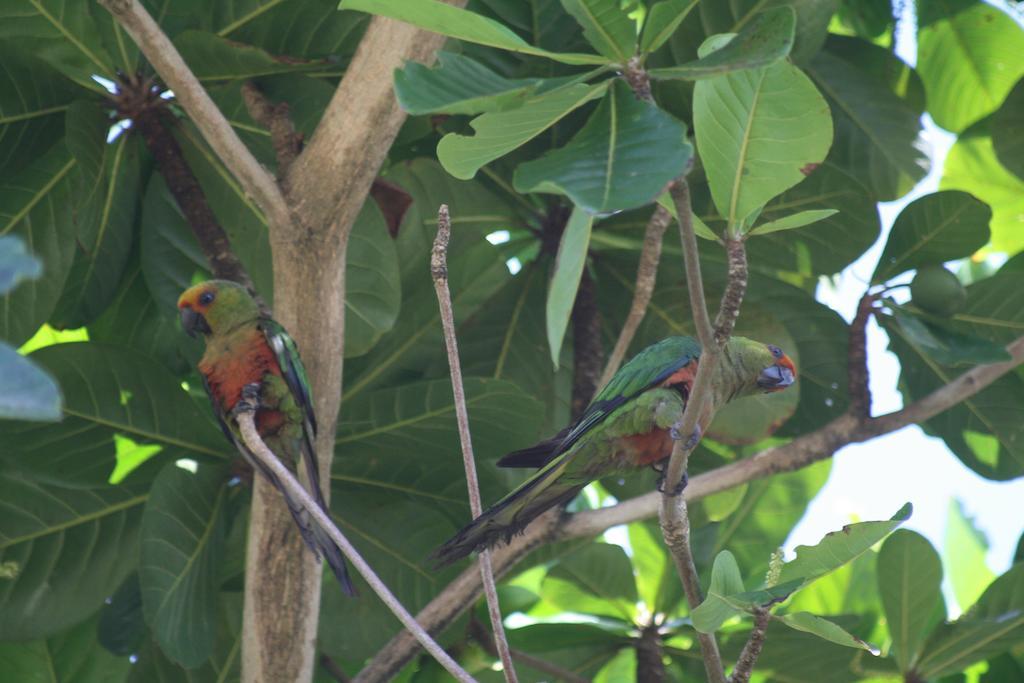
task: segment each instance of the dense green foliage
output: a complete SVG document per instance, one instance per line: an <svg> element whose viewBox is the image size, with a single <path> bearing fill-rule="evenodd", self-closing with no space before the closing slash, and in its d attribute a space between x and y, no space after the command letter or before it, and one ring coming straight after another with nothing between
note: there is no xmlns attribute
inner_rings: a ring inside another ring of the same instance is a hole
<svg viewBox="0 0 1024 683"><path fill-rule="evenodd" d="M1007 358L1002 347L1024 330L1024 132L1024 27L1005 12L976 0L917 0L918 26L893 20L889 0L472 0L463 11L427 0L334 0L144 1L252 152L271 169L276 163L269 136L246 112L240 86L250 79L272 100L289 102L297 129L312 135L373 11L452 35L434 67L410 64L395 73L395 93L409 114L381 175L412 198L398 225L368 199L349 243L344 392L331 479L333 509L341 527L408 608L416 612L466 566L433 571L426 556L470 517L448 373L428 261L438 204L450 205L454 231L448 265L484 503L496 500L522 477L490 465L504 453L549 435L569 421L574 367L573 303L583 274L592 282L604 349L612 348L629 308L645 226L668 181L687 169L701 237L746 234L752 276L736 333L781 345L801 369L799 385L772 399L748 399L723 410L690 462L693 473L707 471L823 426L846 410L848 324L814 297L817 284L859 258L880 236L877 202L904 197L929 168L919 141L922 113L959 136L942 169L941 191L909 203L895 221L871 283L908 283L911 271L957 260L967 300L946 318L888 298L878 317L902 366L900 389L909 403L973 366ZM209 274L204 256L143 141L96 80L152 71L128 37L96 3L77 0L0 1L0 340L0 463L0 680L218 682L237 678L248 487L229 474L235 455L214 424L193 369L202 345L180 333L173 304L182 289ZM849 526L782 566L774 555L828 476L827 462L720 493L692 507L696 560L710 599L690 615L655 521L628 525L629 551L604 539L577 540L536 551L500 587L503 610L527 615L508 635L512 646L598 681L633 680L639 634L656 628L672 679L703 677L694 629L717 630L726 660L734 660L746 638L751 607L780 600L757 673L765 681L854 681L906 674L930 681L968 670L990 682L1024 679L1024 563L995 578L981 564L984 546L957 510L959 554L942 558L920 534L895 528L907 516ZM922 425L978 474L999 481L1024 476L1024 373L1018 368L964 403ZM257 287L272 304L272 272L266 220L174 104L174 137ZM352 675L398 630L398 624L365 587L354 601L325 581L319 648ZM655 294L631 350L692 328L674 227L669 229ZM501 679L462 619L439 637L481 681ZM655 475L646 472L626 481L605 481L573 504L577 510L650 491ZM710 302L724 286L723 251L707 238L700 243ZM654 103L638 100L621 74L635 54L650 76ZM910 68L890 50L897 32L917 36L918 66ZM437 664L424 658L405 668L401 680L445 680ZM948 573L963 616L952 622L938 585ZM520 680L542 680L547 675L521 665Z"/></svg>

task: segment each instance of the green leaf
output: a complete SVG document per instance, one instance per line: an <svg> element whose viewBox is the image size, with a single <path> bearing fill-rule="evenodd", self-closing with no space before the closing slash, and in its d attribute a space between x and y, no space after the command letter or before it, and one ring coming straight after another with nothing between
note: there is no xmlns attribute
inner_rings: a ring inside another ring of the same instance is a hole
<svg viewBox="0 0 1024 683"><path fill-rule="evenodd" d="M715 232L710 229L699 216L695 214L691 214L695 234L700 237L710 240L715 241L719 239ZM678 220L678 214L676 210L675 204L668 192L666 192L657 197L658 204L667 209L675 220Z"/></svg>
<svg viewBox="0 0 1024 683"><path fill-rule="evenodd" d="M1017 645L1024 639L1024 564L1018 563L992 583L974 606L957 621L939 627L926 644L916 669L922 678L928 679L940 677L960 671L972 663L992 656Z"/></svg>
<svg viewBox="0 0 1024 683"><path fill-rule="evenodd" d="M73 627L44 639L25 642L0 642L0 674L4 680L21 683L49 683L63 681L73 681L77 683L108 683L112 681L122 681L132 667L128 657L117 657L100 647L96 638L96 618L89 618Z"/></svg>
<svg viewBox="0 0 1024 683"><path fill-rule="evenodd" d="M5 294L17 286L20 281L24 279L33 280L38 279L42 273L42 264L28 252L22 239L14 235L0 236L0 294Z"/></svg>
<svg viewBox="0 0 1024 683"><path fill-rule="evenodd" d="M617 651L612 658L592 679L594 683L618 683L631 680L637 671L637 652L635 648L625 647Z"/></svg>
<svg viewBox="0 0 1024 683"><path fill-rule="evenodd" d="M4 389L0 396L0 418L9 419L47 421L59 420L61 416L61 394L56 382L46 373L6 344L0 342L0 376L4 376Z"/></svg>
<svg viewBox="0 0 1024 683"><path fill-rule="evenodd" d="M407 383L396 388L375 391L354 402L345 401L339 420L331 478L343 515L348 506L344 501L351 492L374 498L381 502L411 501L436 507L461 523L468 520L469 511L462 460L458 457L459 441L450 378ZM487 378L467 377L464 382L467 404L484 500L495 499L507 492L508 486L487 463L513 448L527 446L538 437L536 424L541 418L541 403L510 382ZM439 543L445 539L440 536L431 540ZM425 562L426 553L415 562Z"/></svg>
<svg viewBox="0 0 1024 683"><path fill-rule="evenodd" d="M992 249L1012 255L1024 249L1024 180L1009 172L998 160L985 127L980 124L960 135L947 155L940 184L940 189L959 189L967 192L988 205L993 212L990 224Z"/></svg>
<svg viewBox="0 0 1024 683"><path fill-rule="evenodd" d="M105 143L109 122L101 112L98 128L92 132L99 134L99 166L94 168L83 157L78 156L79 181L89 188L77 208L77 241L79 246L52 319L55 326L72 328L84 326L100 315L113 299L127 265L134 236L141 170L142 141L136 136L123 134L111 144ZM68 113L69 121L85 108L74 102ZM69 129L68 144L72 148L73 135Z"/></svg>
<svg viewBox="0 0 1024 683"><path fill-rule="evenodd" d="M561 347L571 314L579 284L587 258L587 253L594 217L579 207L574 207L560 241L554 272L550 284L546 307L546 323L550 354L554 367L558 368Z"/></svg>
<svg viewBox="0 0 1024 683"><path fill-rule="evenodd" d="M677 66L651 69L649 73L652 78L695 80L707 79L737 71L767 67L778 62L788 55L793 47L794 31L796 19L792 8L783 6L764 11L759 14L736 35L723 45L719 39L718 49L709 53L702 53L699 59Z"/></svg>
<svg viewBox="0 0 1024 683"><path fill-rule="evenodd" d="M64 418L59 424L42 425L18 422L0 422L0 439L5 445L1 460L29 473L40 481L75 487L104 487L114 469L118 437L126 437L134 442L158 446L163 458L219 458L232 449L215 425L205 404L201 410L180 387L181 382L156 362L131 349L90 342L60 344L40 349L29 357L56 378L64 393Z"/></svg>
<svg viewBox="0 0 1024 683"><path fill-rule="evenodd" d="M994 573L988 568L985 559L988 549L988 542L983 532L978 529L973 520L967 517L961 500L955 499L950 501L943 546L944 564L947 569L954 596L961 610L965 611L976 602L995 577Z"/></svg>
<svg viewBox="0 0 1024 683"><path fill-rule="evenodd" d="M632 622L636 609L637 595L632 566L628 557L620 546L604 543L592 543L563 557L547 574L542 585L541 593L544 598L563 610L580 613L606 616Z"/></svg>
<svg viewBox="0 0 1024 683"><path fill-rule="evenodd" d="M83 3L76 0L4 0L0 5L0 38L13 44L21 50L36 55L80 85L93 90L103 92L101 87L91 79L95 73L111 80L115 77L114 65L104 46L97 24L97 13L109 20L106 10L92 3Z"/></svg>
<svg viewBox="0 0 1024 683"><path fill-rule="evenodd" d="M715 558L712 570L710 586L703 602L691 612L691 619L695 628L702 633L711 633L718 629L723 623L738 612L725 598L745 591L739 568L731 552L723 549Z"/></svg>
<svg viewBox="0 0 1024 683"><path fill-rule="evenodd" d="M530 45L508 28L498 22L470 11L450 6L436 0L421 0L415 3L409 3L404 0L342 0L339 8L367 12L409 23L424 29L464 41L525 54L540 56L567 64L605 64L606 58L595 55L563 53L553 53Z"/></svg>
<svg viewBox="0 0 1024 683"><path fill-rule="evenodd" d="M175 37L174 44L199 80L208 83L302 71L321 70L327 66L326 62L319 60L303 60L292 57L284 58L273 55L259 48L223 38L205 31L187 30Z"/></svg>
<svg viewBox="0 0 1024 683"><path fill-rule="evenodd" d="M1012 89L997 112L993 115L991 128L994 151L1001 164L1024 181L1024 78Z"/></svg>
<svg viewBox="0 0 1024 683"><path fill-rule="evenodd" d="M32 480L8 468L0 474L0 500L5 513L0 516L0 564L10 563L17 573L15 581L5 580L0 585L0 605L5 617L0 623L0 640L22 640L46 637L80 621L97 610L135 565L138 529L148 481L89 489L67 488Z"/></svg>
<svg viewBox="0 0 1024 683"><path fill-rule="evenodd" d="M68 105L75 97L84 94L82 90L70 82L57 71L30 52L17 49L5 42L0 45L0 63L5 64L0 76L0 134L4 142L0 154L0 176L4 177L23 168L43 154L62 136L64 129L64 113Z"/></svg>
<svg viewBox="0 0 1024 683"><path fill-rule="evenodd" d="M801 631L811 633L831 642L848 647L866 650L873 653L873 648L861 639L857 638L835 623L807 612L798 612L775 616L776 618L791 628Z"/></svg>
<svg viewBox="0 0 1024 683"><path fill-rule="evenodd" d="M664 541L657 523L648 521L629 524L628 529L630 546L633 552L632 561L635 570L638 595L650 613L670 613L678 608L683 599L682 588L674 563L665 550Z"/></svg>
<svg viewBox="0 0 1024 683"><path fill-rule="evenodd" d="M835 208L803 211L778 219L758 224L750 230L748 234L763 234L800 228L828 218L839 212Z"/></svg>
<svg viewBox="0 0 1024 683"><path fill-rule="evenodd" d="M598 52L614 62L624 64L635 54L636 38L636 24L620 6L619 0L561 0L563 6L583 28L584 37Z"/></svg>
<svg viewBox="0 0 1024 683"><path fill-rule="evenodd" d="M893 315L907 341L941 365L949 367L1006 361L1012 358L1003 345L991 342L986 339L950 329L935 319L919 316L905 308L893 308Z"/></svg>
<svg viewBox="0 0 1024 683"><path fill-rule="evenodd" d="M1024 62L1018 58L1024 51L1024 30L1010 17L995 7L975 0L921 0L917 10L919 21L917 68L924 82L927 93L928 110L937 124L953 132L959 132L998 108L1017 80L1024 76Z"/></svg>
<svg viewBox="0 0 1024 683"><path fill-rule="evenodd" d="M878 557L878 579L879 591L895 653L900 670L906 672L916 660L930 628L933 615L941 597L942 565L938 555L927 539L915 532L901 529L894 532L883 544Z"/></svg>
<svg viewBox="0 0 1024 683"><path fill-rule="evenodd" d="M142 600L138 573L132 573L124 581L106 604L101 609L96 633L100 644L113 654L126 657L138 651L148 633L143 614Z"/></svg>
<svg viewBox="0 0 1024 683"><path fill-rule="evenodd" d="M731 73L718 78L697 82L694 93L694 125L698 149L703 160L715 205L734 230L749 215L775 197L801 181L825 158L832 140L832 126L827 104L809 79L797 68L784 61L768 67Z"/></svg>
<svg viewBox="0 0 1024 683"><path fill-rule="evenodd" d="M451 133L442 138L437 148L438 159L447 171L457 178L470 180L481 167L521 146L587 102L603 95L607 88L607 82L593 86L577 84L527 99L521 107L507 111L486 113L469 122L476 134L468 136Z"/></svg>
<svg viewBox="0 0 1024 683"><path fill-rule="evenodd" d="M516 649L538 654L546 661L555 663L577 674L587 680L592 680L620 649L630 647L630 640L625 634L621 634L604 624L600 625L581 623L562 622L558 623L539 623L507 631L510 646ZM551 680L551 673L537 672L535 680L542 681ZM517 662L516 668L521 677L525 677L530 670Z"/></svg>
<svg viewBox="0 0 1024 683"><path fill-rule="evenodd" d="M592 213L604 213L632 208L650 203L670 181L680 174L692 156L692 147L685 139L685 126L653 105L637 99L625 82L616 80L582 129L563 147L550 152L538 159L520 165L515 171L514 184L518 192L556 192L569 196L577 206Z"/></svg>
<svg viewBox="0 0 1024 683"><path fill-rule="evenodd" d="M523 100L541 82L537 79L506 79L480 63L463 55L442 51L438 55L438 65L432 69L411 60L401 69L395 71L395 93L399 103L406 112L415 115L434 113L459 114L477 114L483 112L508 108Z"/></svg>
<svg viewBox="0 0 1024 683"><path fill-rule="evenodd" d="M401 299L398 258L396 248L380 210L372 199L368 199L357 217L349 239L346 255L346 295L345 356L349 358L365 354L375 345L382 335L392 328L398 316Z"/></svg>
<svg viewBox="0 0 1024 683"><path fill-rule="evenodd" d="M928 171L929 159L918 139L921 130L920 111L888 88L884 78L890 73L906 66L886 50L867 42L849 39L841 51L823 50L817 54L808 67L810 74L830 105L835 129L835 144L832 150L832 160L862 180L879 200L893 200L907 193ZM882 52L897 64L888 64L882 72L869 70L876 52Z"/></svg>
<svg viewBox="0 0 1024 683"><path fill-rule="evenodd" d="M34 163L0 185L0 235L13 234L19 236L43 266L44 278L24 284L0 298L0 337L17 346L31 338L50 315L60 295L75 253L75 239L72 209L71 176L76 163L61 143Z"/></svg>
<svg viewBox="0 0 1024 683"><path fill-rule="evenodd" d="M922 196L906 206L895 220L884 250L872 278L872 283L881 283L903 272L925 265L932 265L959 258L969 256L989 242L988 224L993 212L986 205L963 191L943 191Z"/></svg>
<svg viewBox="0 0 1024 683"><path fill-rule="evenodd" d="M795 559L783 565L778 581L780 583L797 580L807 583L823 575L852 560L885 537L911 516L912 506L908 503L895 514L890 520L858 523L844 526L842 530L828 533L816 546L797 546Z"/></svg>
<svg viewBox="0 0 1024 683"><path fill-rule="evenodd" d="M744 499L749 489L749 483L740 485L703 498L701 504L709 521L716 522L721 522L737 511Z"/></svg>
<svg viewBox="0 0 1024 683"><path fill-rule="evenodd" d="M640 41L640 53L644 54L653 52L663 45L672 35L683 21L698 4L700 0L663 0L650 7L643 28Z"/></svg>
<svg viewBox="0 0 1024 683"><path fill-rule="evenodd" d="M168 463L156 477L143 515L140 538L139 580L145 619L165 654L186 668L196 668L211 656L216 629L218 576L228 521L224 509L228 493L225 469L221 466L201 466L194 473L174 463Z"/></svg>

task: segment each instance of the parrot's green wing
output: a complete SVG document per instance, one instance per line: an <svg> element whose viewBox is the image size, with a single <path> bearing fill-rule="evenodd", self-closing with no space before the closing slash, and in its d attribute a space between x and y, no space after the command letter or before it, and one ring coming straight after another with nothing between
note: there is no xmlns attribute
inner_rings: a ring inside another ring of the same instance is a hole
<svg viewBox="0 0 1024 683"><path fill-rule="evenodd" d="M665 339L646 348L621 367L604 388L600 391L577 421L554 437L529 448L507 454L497 464L504 467L539 467L570 448L586 433L600 425L606 417L618 408L642 393L662 383L673 374L700 356L701 348L698 341L690 337L674 336Z"/></svg>

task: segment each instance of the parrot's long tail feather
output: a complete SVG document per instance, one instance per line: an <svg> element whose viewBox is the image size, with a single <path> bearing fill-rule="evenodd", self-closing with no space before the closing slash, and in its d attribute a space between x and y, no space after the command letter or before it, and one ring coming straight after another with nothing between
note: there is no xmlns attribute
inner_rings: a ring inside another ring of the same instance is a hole
<svg viewBox="0 0 1024 683"><path fill-rule="evenodd" d="M584 488L585 484L574 485L558 484L555 480L561 472L560 468L544 469L516 489L462 529L453 537L433 552L431 558L440 568L467 556L473 551L492 546L502 540L508 542L516 534L522 531L535 518L552 507L569 502Z"/></svg>

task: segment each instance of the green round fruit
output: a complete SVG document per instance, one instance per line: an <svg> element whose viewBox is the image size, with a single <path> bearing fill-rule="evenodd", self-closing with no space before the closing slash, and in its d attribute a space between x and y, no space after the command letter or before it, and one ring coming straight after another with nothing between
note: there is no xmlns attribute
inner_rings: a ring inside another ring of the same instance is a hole
<svg viewBox="0 0 1024 683"><path fill-rule="evenodd" d="M941 266L926 266L919 269L910 286L912 298L912 302L924 311L938 316L949 317L963 310L966 303L966 290L955 275Z"/></svg>

